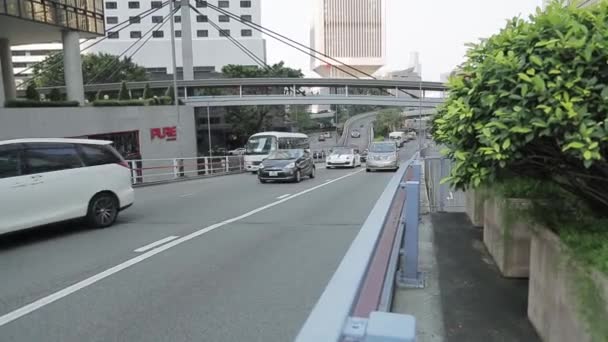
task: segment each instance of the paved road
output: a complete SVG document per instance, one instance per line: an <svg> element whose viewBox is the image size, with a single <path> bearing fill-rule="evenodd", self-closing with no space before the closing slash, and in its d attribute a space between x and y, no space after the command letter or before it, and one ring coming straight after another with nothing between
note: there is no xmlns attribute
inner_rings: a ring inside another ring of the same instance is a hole
<svg viewBox="0 0 608 342"><path fill-rule="evenodd" d="M77 223L59 225L0 236L0 341L130 341L288 341L294 338L389 179L393 173L364 173L361 169L318 170L317 178L297 184L259 184L254 176L246 174L136 189L136 206L123 213L117 226L103 230L87 230ZM134 250L172 236L178 238L140 253ZM412 154L411 146L404 149L404 158Z"/></svg>

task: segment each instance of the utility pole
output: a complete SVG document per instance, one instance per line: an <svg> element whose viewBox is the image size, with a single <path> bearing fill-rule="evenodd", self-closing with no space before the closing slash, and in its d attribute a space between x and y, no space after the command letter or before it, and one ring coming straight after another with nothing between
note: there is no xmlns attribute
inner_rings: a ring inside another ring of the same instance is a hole
<svg viewBox="0 0 608 342"><path fill-rule="evenodd" d="M178 138L182 136L179 104L177 81L177 74L176 51L175 38L174 15L174 0L170 0L169 3L170 12L169 14L171 42L172 63L173 69L173 80L174 102L177 118L178 145L178 149L180 157L183 157L182 152L181 143Z"/></svg>

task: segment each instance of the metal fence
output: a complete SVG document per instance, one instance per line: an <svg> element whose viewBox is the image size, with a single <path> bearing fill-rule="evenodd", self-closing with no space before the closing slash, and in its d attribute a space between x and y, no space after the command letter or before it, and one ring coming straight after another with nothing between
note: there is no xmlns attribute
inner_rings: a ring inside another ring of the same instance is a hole
<svg viewBox="0 0 608 342"><path fill-rule="evenodd" d="M169 158L167 159L151 159L129 160L127 161L131 169L132 183L136 185L149 183L162 182L217 175L238 173L245 172L243 156L218 156L216 157Z"/></svg>
<svg viewBox="0 0 608 342"><path fill-rule="evenodd" d="M437 156L429 156L424 158L425 168L424 167L426 184L429 200L429 204L431 212L463 212L465 209L465 196L463 192L453 189L447 184L441 184L441 180L449 176L452 166L452 161L448 158Z"/></svg>

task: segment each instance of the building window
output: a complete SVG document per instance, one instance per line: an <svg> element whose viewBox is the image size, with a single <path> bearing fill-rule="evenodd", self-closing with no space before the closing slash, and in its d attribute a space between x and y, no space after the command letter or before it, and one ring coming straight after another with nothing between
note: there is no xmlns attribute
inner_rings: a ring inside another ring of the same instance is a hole
<svg viewBox="0 0 608 342"><path fill-rule="evenodd" d="M229 8L229 1L218 1L218 6L221 8Z"/></svg>
<svg viewBox="0 0 608 342"><path fill-rule="evenodd" d="M251 1L240 1L240 7L243 8L251 8Z"/></svg>
<svg viewBox="0 0 608 342"><path fill-rule="evenodd" d="M128 8L131 9L139 9L140 7L140 3L137 1L129 1L128 4Z"/></svg>
<svg viewBox="0 0 608 342"><path fill-rule="evenodd" d="M199 8L206 8L207 6L207 1L197 0L196 1L196 7Z"/></svg>
<svg viewBox="0 0 608 342"><path fill-rule="evenodd" d="M230 21L230 17L226 15L220 15L218 19L220 23L221 22L228 22Z"/></svg>
<svg viewBox="0 0 608 342"><path fill-rule="evenodd" d="M113 2L107 1L105 3L105 8L108 9L117 9L117 2Z"/></svg>
<svg viewBox="0 0 608 342"><path fill-rule="evenodd" d="M132 16L128 18L130 19L129 20L130 24L139 24L141 22L141 18L138 16Z"/></svg>
<svg viewBox="0 0 608 342"><path fill-rule="evenodd" d="M25 68L27 67L27 63L13 63L13 68Z"/></svg>
<svg viewBox="0 0 608 342"><path fill-rule="evenodd" d="M118 39L119 37L119 32L117 31L115 32L109 31L107 37L108 35L108 39Z"/></svg>
<svg viewBox="0 0 608 342"><path fill-rule="evenodd" d="M175 37L177 38L181 38L182 36L182 31L180 30L175 30Z"/></svg>
<svg viewBox="0 0 608 342"><path fill-rule="evenodd" d="M12 56L24 56L26 55L26 51L12 51Z"/></svg>
<svg viewBox="0 0 608 342"><path fill-rule="evenodd" d="M247 21L251 22L252 20L252 16L250 15L241 15L241 20L246 21Z"/></svg>
<svg viewBox="0 0 608 342"><path fill-rule="evenodd" d="M30 55L33 56L44 56L48 55L52 53L52 51L48 50L32 50L34 51L30 51Z"/></svg>
<svg viewBox="0 0 608 342"><path fill-rule="evenodd" d="M117 24L118 22L118 17L113 16L110 16L106 17L106 20L107 24Z"/></svg>
<svg viewBox="0 0 608 342"><path fill-rule="evenodd" d="M242 29L241 32L241 36L244 37L251 37L252 35L252 30L248 29Z"/></svg>
<svg viewBox="0 0 608 342"><path fill-rule="evenodd" d="M161 8L162 6L162 1L152 1L151 4L151 8L153 9L157 8Z"/></svg>
<svg viewBox="0 0 608 342"><path fill-rule="evenodd" d="M177 23L181 23L181 16L174 16L174 22Z"/></svg>
<svg viewBox="0 0 608 342"><path fill-rule="evenodd" d="M141 31L131 31L130 34L130 38L138 39L142 37Z"/></svg>
<svg viewBox="0 0 608 342"><path fill-rule="evenodd" d="M219 36L222 37L230 36L230 30L228 29L221 29L219 32Z"/></svg>
<svg viewBox="0 0 608 342"><path fill-rule="evenodd" d="M197 30L197 37L204 38L208 37L208 30Z"/></svg>
<svg viewBox="0 0 608 342"><path fill-rule="evenodd" d="M208 22L208 17L205 15L197 15L196 19L198 23L199 22Z"/></svg>
<svg viewBox="0 0 608 342"><path fill-rule="evenodd" d="M161 16L152 16L152 23L162 23L163 21L163 17Z"/></svg>
<svg viewBox="0 0 608 342"><path fill-rule="evenodd" d="M163 38L164 36L164 31L153 31L152 33L153 38Z"/></svg>

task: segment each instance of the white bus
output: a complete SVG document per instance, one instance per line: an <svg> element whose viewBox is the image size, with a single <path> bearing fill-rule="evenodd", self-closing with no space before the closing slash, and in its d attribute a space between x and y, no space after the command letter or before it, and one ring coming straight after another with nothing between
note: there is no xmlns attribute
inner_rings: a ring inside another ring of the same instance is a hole
<svg viewBox="0 0 608 342"><path fill-rule="evenodd" d="M309 138L306 134L298 133L276 132L263 132L252 135L248 140L244 157L246 170L250 172L256 173L262 160L266 158L272 151L279 149L310 149L310 143Z"/></svg>

